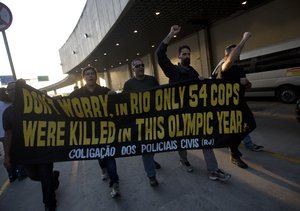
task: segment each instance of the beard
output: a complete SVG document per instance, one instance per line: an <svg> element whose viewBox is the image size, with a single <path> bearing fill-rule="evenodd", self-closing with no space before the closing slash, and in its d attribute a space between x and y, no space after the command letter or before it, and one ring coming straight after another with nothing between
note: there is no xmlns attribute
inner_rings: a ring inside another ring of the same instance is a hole
<svg viewBox="0 0 300 211"><path fill-rule="evenodd" d="M191 65L190 64L190 58L186 58L182 60L182 65L187 66Z"/></svg>

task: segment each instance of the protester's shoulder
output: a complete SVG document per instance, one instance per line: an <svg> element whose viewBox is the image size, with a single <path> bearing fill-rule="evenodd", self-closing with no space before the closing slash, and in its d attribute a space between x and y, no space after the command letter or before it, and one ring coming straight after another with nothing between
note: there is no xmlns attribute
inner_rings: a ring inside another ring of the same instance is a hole
<svg viewBox="0 0 300 211"><path fill-rule="evenodd" d="M196 70L191 66L189 66L192 71L197 75L199 75L198 71Z"/></svg>
<svg viewBox="0 0 300 211"><path fill-rule="evenodd" d="M133 87L135 83L134 78L131 78L127 80L124 84L123 88L123 92L129 92L133 90L132 87L132 85Z"/></svg>
<svg viewBox="0 0 300 211"><path fill-rule="evenodd" d="M125 85L123 86L128 85L134 82L136 80L133 78L131 78L127 80L124 84Z"/></svg>
<svg viewBox="0 0 300 211"><path fill-rule="evenodd" d="M145 75L145 77L147 80L151 80L156 81L157 80L156 77L149 75Z"/></svg>
<svg viewBox="0 0 300 211"><path fill-rule="evenodd" d="M106 91L107 92L111 90L107 87L101 86L97 84L96 86L96 90L102 91Z"/></svg>
<svg viewBox="0 0 300 211"><path fill-rule="evenodd" d="M69 97L80 97L80 94L81 96L84 88L85 87L80 87L82 88L77 89L70 93Z"/></svg>

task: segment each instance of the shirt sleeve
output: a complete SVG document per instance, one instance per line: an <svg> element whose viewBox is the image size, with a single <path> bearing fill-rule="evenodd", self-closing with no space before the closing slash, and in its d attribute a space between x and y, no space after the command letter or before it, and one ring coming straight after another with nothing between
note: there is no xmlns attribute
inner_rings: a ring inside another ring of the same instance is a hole
<svg viewBox="0 0 300 211"><path fill-rule="evenodd" d="M167 56L166 54L168 45L162 42L161 43L157 49L156 52L157 57L158 61L159 64L165 75L169 78L173 78L174 74L175 74L174 69L175 71L175 66L170 60Z"/></svg>
<svg viewBox="0 0 300 211"><path fill-rule="evenodd" d="M70 93L69 97L78 97L78 94L79 90L78 92L79 89L75 90L74 91Z"/></svg>
<svg viewBox="0 0 300 211"><path fill-rule="evenodd" d="M106 87L101 86L101 87L105 93L106 94L110 91L112 90Z"/></svg>

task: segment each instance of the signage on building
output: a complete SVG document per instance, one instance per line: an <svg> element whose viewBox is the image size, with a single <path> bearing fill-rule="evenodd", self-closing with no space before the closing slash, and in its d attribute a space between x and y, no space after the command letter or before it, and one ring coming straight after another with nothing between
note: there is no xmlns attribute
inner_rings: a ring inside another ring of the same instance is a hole
<svg viewBox="0 0 300 211"><path fill-rule="evenodd" d="M0 76L1 85L6 85L10 82L15 80L14 79L13 75L2 75L4 76Z"/></svg>
<svg viewBox="0 0 300 211"><path fill-rule="evenodd" d="M47 76L38 76L37 79L38 77L38 81L49 81L49 77Z"/></svg>

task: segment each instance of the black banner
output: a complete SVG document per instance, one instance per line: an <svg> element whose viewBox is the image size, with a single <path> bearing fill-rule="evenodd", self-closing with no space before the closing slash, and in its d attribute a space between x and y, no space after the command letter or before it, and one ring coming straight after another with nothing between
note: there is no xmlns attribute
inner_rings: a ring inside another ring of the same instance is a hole
<svg viewBox="0 0 300 211"><path fill-rule="evenodd" d="M116 157L133 156L153 152L157 153L162 152L193 149L226 147L230 142L243 137L243 117L242 110L243 104L242 93L240 84L221 80L208 80L200 81L196 80L177 84L173 86L162 86L148 91L97 96L52 98L25 84L17 83L15 108L16 122L14 130L14 156L19 163L33 163L96 159L112 156Z"/></svg>

